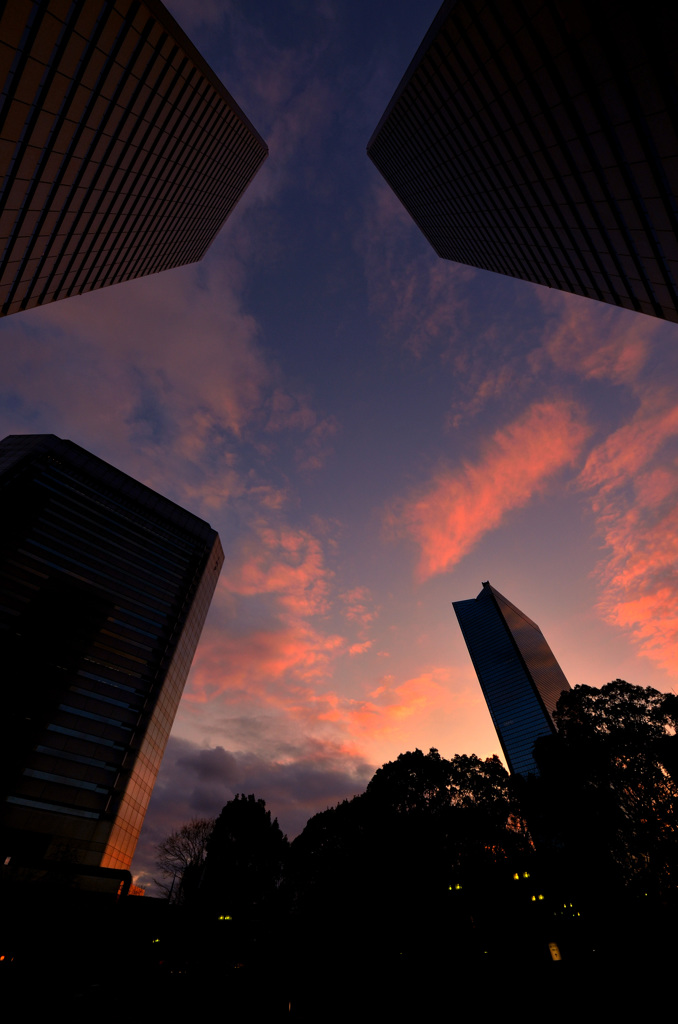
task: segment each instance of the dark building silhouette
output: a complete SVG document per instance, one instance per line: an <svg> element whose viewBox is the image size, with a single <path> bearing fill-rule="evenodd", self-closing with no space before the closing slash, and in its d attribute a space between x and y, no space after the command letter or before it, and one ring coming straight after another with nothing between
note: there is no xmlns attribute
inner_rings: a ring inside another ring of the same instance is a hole
<svg viewBox="0 0 678 1024"><path fill-rule="evenodd" d="M46 861L112 869L128 869L223 559L218 534L206 523L73 443L50 435L16 435L0 441L0 503L4 513L0 542L0 638L5 678L0 749L0 807L3 860L10 856L12 865L37 865Z"/></svg>
<svg viewBox="0 0 678 1024"><path fill-rule="evenodd" d="M213 72L159 0L73 0L20 0L3 4L0 19L0 259L0 315L200 260L268 153L266 145Z"/></svg>
<svg viewBox="0 0 678 1024"><path fill-rule="evenodd" d="M539 627L486 581L477 599L453 602L453 606L511 773L524 774L538 771L532 752L536 739L555 732L553 715L560 694L570 686Z"/></svg>
<svg viewBox="0 0 678 1024"><path fill-rule="evenodd" d="M678 321L678 65L674 43L678 33L678 9L666 4L626 5L606 0L446 0L418 50L369 143L367 152L440 257Z"/></svg>

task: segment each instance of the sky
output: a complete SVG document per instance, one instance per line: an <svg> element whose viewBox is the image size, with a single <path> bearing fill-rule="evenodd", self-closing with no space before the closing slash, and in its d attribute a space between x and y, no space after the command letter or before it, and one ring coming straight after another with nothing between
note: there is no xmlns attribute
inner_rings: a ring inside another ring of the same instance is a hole
<svg viewBox="0 0 678 1024"><path fill-rule="evenodd" d="M678 327L647 316L439 259L366 156L365 147L438 8L438 0L174 0L166 4L266 141L271 154L202 262L11 316L0 322L0 433L54 433L75 442L209 521L223 540L225 562L146 819L132 871L151 894L156 842L191 818L213 816L239 791L261 797L291 839L313 814L363 790L377 767L416 747L486 757L501 751L450 602L475 597L486 579L539 624L571 684L601 685L616 677L668 692L678 679Z"/></svg>

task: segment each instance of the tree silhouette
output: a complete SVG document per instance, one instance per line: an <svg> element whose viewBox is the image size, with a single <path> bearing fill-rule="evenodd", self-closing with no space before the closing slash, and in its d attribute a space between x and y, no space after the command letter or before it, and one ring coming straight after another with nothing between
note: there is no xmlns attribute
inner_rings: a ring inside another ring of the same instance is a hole
<svg viewBox="0 0 678 1024"><path fill-rule="evenodd" d="M441 757L436 748L431 748L427 755L418 749L398 755L396 761L390 762L379 768L367 786L367 794L372 803L399 813L424 812L434 813L450 806L450 763Z"/></svg>
<svg viewBox="0 0 678 1024"><path fill-rule="evenodd" d="M157 846L156 857L156 865L165 881L154 880L156 884L171 902L183 904L191 901L194 897L198 887L205 861L208 840L214 827L215 818L196 818L174 831Z"/></svg>
<svg viewBox="0 0 678 1024"><path fill-rule="evenodd" d="M676 828L678 788L671 772L675 762L675 701L651 688L645 688L617 679L598 689L582 685L562 694L556 712L559 735L538 741L534 751L542 776L526 787L529 820L544 847L563 852L563 870L576 874L579 888L608 889L621 885L641 891L667 892L673 888L678 862L678 832Z"/></svg>
<svg viewBox="0 0 678 1024"><path fill-rule="evenodd" d="M579 685L561 694L555 715L560 735L566 740L580 743L594 738L611 740L618 751L623 749L633 752L647 748L649 744L665 735L667 726L672 724L666 695L650 687L639 687L618 678L600 688Z"/></svg>
<svg viewBox="0 0 678 1024"><path fill-rule="evenodd" d="M272 821L263 799L256 799L254 795L239 794L225 805L216 821L208 843L201 892L201 903L222 915L244 916L260 910L270 904L277 891L281 881L289 843L281 831L276 818Z"/></svg>
<svg viewBox="0 0 678 1024"><path fill-rule="evenodd" d="M448 862L452 856L463 859L466 854L485 859L498 853L498 844L514 850L525 830L513 797L508 774L497 756L483 760L475 755L456 755L450 760L444 759L434 747L426 755L420 750L404 753L378 770L368 785L366 797L372 815L380 818L391 816L400 832L420 833L424 830L435 833L435 840Z"/></svg>
<svg viewBox="0 0 678 1024"><path fill-rule="evenodd" d="M517 860L533 856L530 840L516 811L508 774L496 757L484 761L473 755L458 755L447 761L433 748L426 755L420 750L408 751L378 770L363 794L314 816L292 845L290 881L294 889L298 917L305 935L323 935L323 943L332 947L334 957L342 957L344 948L352 950L358 959L370 957L370 944L377 928L380 936L380 956L393 963L403 955L431 964L447 957L459 957L478 940L472 920L473 913L482 915L490 904L494 928L497 904L494 895L497 879L510 884ZM313 948L304 955L313 957Z"/></svg>

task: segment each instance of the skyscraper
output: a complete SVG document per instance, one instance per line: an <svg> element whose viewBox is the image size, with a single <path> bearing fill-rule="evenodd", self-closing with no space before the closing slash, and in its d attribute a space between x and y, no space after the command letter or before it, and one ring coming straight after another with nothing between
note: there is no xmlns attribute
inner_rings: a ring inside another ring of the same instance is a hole
<svg viewBox="0 0 678 1024"><path fill-rule="evenodd" d="M678 119L676 104L678 73L674 42L678 31L678 10L670 5L627 5L601 0L446 0L403 78L367 147L369 155L440 257L678 321Z"/></svg>
<svg viewBox="0 0 678 1024"><path fill-rule="evenodd" d="M555 732L553 716L559 696L570 686L539 627L486 581L477 599L453 602L453 606L511 773L524 774L538 771L532 753L536 739Z"/></svg>
<svg viewBox="0 0 678 1024"><path fill-rule="evenodd" d="M0 17L0 229L0 315L200 260L268 153L266 145L225 88L159 0L18 0L3 5Z"/></svg>
<svg viewBox="0 0 678 1024"><path fill-rule="evenodd" d="M0 749L0 816L2 827L2 858L12 857L11 864L72 863L88 868L128 869L223 559L218 535L208 524L74 444L51 435L17 435L0 441L0 494L4 521L0 538L0 629L5 677Z"/></svg>

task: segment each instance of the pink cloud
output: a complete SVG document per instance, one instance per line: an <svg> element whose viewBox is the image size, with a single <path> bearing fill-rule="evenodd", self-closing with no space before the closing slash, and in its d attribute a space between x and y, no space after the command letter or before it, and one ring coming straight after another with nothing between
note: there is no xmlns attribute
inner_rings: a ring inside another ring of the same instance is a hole
<svg viewBox="0 0 678 1024"><path fill-rule="evenodd" d="M259 350L257 322L241 308L236 291L239 275L237 262L227 258L148 277L29 311L3 323L4 344L0 356L0 372L4 396L3 433L46 430L71 439L181 503L197 495L195 511L212 509L242 489L232 450L258 414L278 373ZM204 287L196 287L200 276Z"/></svg>
<svg viewBox="0 0 678 1024"><path fill-rule="evenodd" d="M71 439L208 520L233 499L243 499L253 508L280 509L288 499L287 488L242 469L242 444L256 443L266 422L275 444L257 446L263 464L272 459L278 446L285 442L319 465L329 452L328 441L336 426L316 414L307 401L288 394L280 369L259 349L257 321L242 308L238 292L242 274L237 260L223 252L195 267L181 268L28 311L3 323L3 346L0 352L0 375L2 396L1 434L46 431Z"/></svg>
<svg viewBox="0 0 678 1024"><path fill-rule="evenodd" d="M543 490L549 478L576 460L589 433L581 410L575 403L564 400L536 402L507 427L497 430L485 447L481 458L475 463L465 462L460 467L440 470L421 491L395 504L387 516L387 525L395 535L411 537L420 549L417 573L420 580L451 570L489 530L496 529L510 510L526 505L535 494Z"/></svg>
<svg viewBox="0 0 678 1024"><path fill-rule="evenodd" d="M186 695L187 699L201 703L212 700L218 695L227 693L235 706L242 701L254 702L264 707L275 707L293 713L296 700L307 704L314 691L308 691L307 686L327 678L333 662L346 643L340 635L323 632L306 623L284 624L280 622L247 630L224 628L206 631L197 652Z"/></svg>
<svg viewBox="0 0 678 1024"><path fill-rule="evenodd" d="M581 483L588 488L597 488L597 506L606 494L633 479L657 454L662 447L669 439L678 435L678 407L673 393L665 389L663 393L658 390L646 393L637 412L629 422L614 432L590 453L581 475Z"/></svg>
<svg viewBox="0 0 678 1024"><path fill-rule="evenodd" d="M333 572L326 566L321 542L308 531L287 526L273 526L266 523L257 523L250 535L243 540L237 560L227 567L222 577L221 586L232 593L242 596L273 595L288 616L305 617L327 612L329 605L329 587Z"/></svg>
<svg viewBox="0 0 678 1024"><path fill-rule="evenodd" d="M363 585L340 594L339 598L344 606L344 615L349 622L357 623L365 629L371 624L378 615L379 609L374 606L373 599L369 589Z"/></svg>
<svg viewBox="0 0 678 1024"><path fill-rule="evenodd" d="M630 632L640 653L674 675L678 672L678 408L674 389L667 384L652 386L642 379L633 385L640 398L638 408L629 421L614 431L590 452L579 478L580 485L589 492L596 523L605 551L596 569L601 592L598 609L607 622Z"/></svg>
<svg viewBox="0 0 678 1024"><path fill-rule="evenodd" d="M667 400L657 406L648 396L630 423L617 430L590 454L580 478L582 486L589 490L597 525L606 553L596 570L601 589L599 612L613 625L630 631L640 653L674 675L678 674L678 462L676 440L678 433L678 416Z"/></svg>
<svg viewBox="0 0 678 1024"><path fill-rule="evenodd" d="M663 325L651 317L639 316L601 304L592 305L588 299L538 287L534 292L547 311L554 314L554 319L547 328L542 348L558 368L588 379L606 379L618 384L633 384L638 378L648 358L654 336L662 330ZM532 359L539 362L539 350Z"/></svg>
<svg viewBox="0 0 678 1024"><path fill-rule="evenodd" d="M623 503L619 510L601 517L601 533L608 553L597 569L602 591L598 609L605 619L613 625L630 631L641 655L649 658L674 676L678 675L678 515L674 509L678 495L678 486L674 486L671 510L660 516L648 515Z"/></svg>
<svg viewBox="0 0 678 1024"><path fill-rule="evenodd" d="M346 650L346 640L328 625L333 572L326 564L322 542L308 531L258 519L226 559L210 615L209 627L199 648L189 687L190 698L201 702L220 694L228 694L231 701L256 701L263 707L275 706L293 715L298 702L307 709L316 698L315 689L330 679L333 662Z"/></svg>
<svg viewBox="0 0 678 1024"><path fill-rule="evenodd" d="M280 388L275 388L270 400L270 415L266 426L266 430L275 432L289 429L307 430L315 426L317 419L315 412L309 407L303 399L291 395Z"/></svg>
<svg viewBox="0 0 678 1024"><path fill-rule="evenodd" d="M657 587L653 593L646 593L634 599L629 600L607 601L601 606L609 622L624 629L630 629L634 640L638 645L642 655L651 659L673 676L678 675L678 602L674 585Z"/></svg>
<svg viewBox="0 0 678 1024"><path fill-rule="evenodd" d="M673 343L661 321L545 289L534 289L550 317L541 347L531 354L532 370L542 371L548 362L577 377L624 387L637 400L637 410L590 451L577 481L588 494L604 552L594 572L601 590L597 609L607 622L630 633L639 653L675 675L678 670L678 413L674 361L669 351L658 363L659 342Z"/></svg>
<svg viewBox="0 0 678 1024"><path fill-rule="evenodd" d="M493 367L481 377L478 383L474 383L472 397L466 400L456 400L446 419L447 428L457 429L465 417L476 415L488 402L499 399L511 389L515 389L519 380L519 374L517 368L511 365L508 359L501 366Z"/></svg>
<svg viewBox="0 0 678 1024"><path fill-rule="evenodd" d="M352 656L364 653L373 645L373 640L368 640L361 643L356 643L350 646L348 650L349 655L353 655Z"/></svg>

